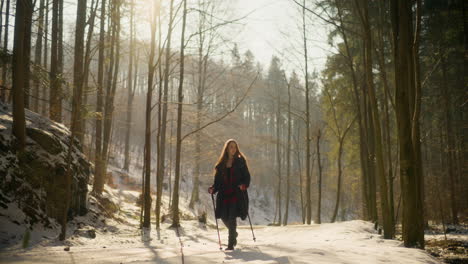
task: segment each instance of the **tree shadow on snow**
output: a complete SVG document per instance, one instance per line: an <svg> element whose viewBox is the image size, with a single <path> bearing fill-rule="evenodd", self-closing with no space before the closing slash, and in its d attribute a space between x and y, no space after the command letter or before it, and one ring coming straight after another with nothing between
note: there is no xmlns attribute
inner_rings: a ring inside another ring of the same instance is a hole
<svg viewBox="0 0 468 264"><path fill-rule="evenodd" d="M179 234L181 237L185 237L188 239L184 242L188 243L192 243L190 242L197 243L201 242L201 240L204 241L214 242L218 243L218 241L213 238L201 233L196 233L195 235L187 233L185 229L183 227L179 227ZM176 230L177 229L174 229L175 235L178 236Z"/></svg>
<svg viewBox="0 0 468 264"><path fill-rule="evenodd" d="M141 231L141 239L145 246L154 254L154 258L150 261L152 262L164 264L170 264L175 262L171 260L166 260L161 258L156 250L156 247L151 245L152 238L151 237L151 231L153 231L149 228L142 228ZM160 233L158 229L158 236L160 236ZM150 262L149 260L144 262L145 263Z"/></svg>
<svg viewBox="0 0 468 264"><path fill-rule="evenodd" d="M240 250L235 250L231 252L225 252L226 256L226 260L233 260L235 259L241 261L254 261L258 260L265 261L273 261L276 263L285 264L289 264L290 262L288 256L274 257L273 256L259 251L256 251L248 249L242 249Z"/></svg>

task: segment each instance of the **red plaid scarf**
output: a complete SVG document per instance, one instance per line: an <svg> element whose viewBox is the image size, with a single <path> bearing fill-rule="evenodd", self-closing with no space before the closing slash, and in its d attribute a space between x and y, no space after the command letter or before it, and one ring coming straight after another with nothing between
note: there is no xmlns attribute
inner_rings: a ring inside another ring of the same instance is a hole
<svg viewBox="0 0 468 264"><path fill-rule="evenodd" d="M226 168L226 174L228 174L228 170L230 175L225 175L224 180L224 184L227 188L224 190L224 194L223 203L226 204L232 203L236 203L238 198L235 194L235 186L233 185L235 181L234 170L234 166L231 166L231 168Z"/></svg>

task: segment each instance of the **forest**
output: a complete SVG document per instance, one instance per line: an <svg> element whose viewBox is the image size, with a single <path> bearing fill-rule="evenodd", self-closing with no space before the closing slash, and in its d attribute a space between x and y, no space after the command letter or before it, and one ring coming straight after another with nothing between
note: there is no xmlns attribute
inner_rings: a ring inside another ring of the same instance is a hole
<svg viewBox="0 0 468 264"><path fill-rule="evenodd" d="M468 259L468 211L467 84L468 38L466 13L468 2L461 0L262 0L257 3L240 0L0 0L0 257L16 264L18 255L33 263L72 263L65 254L54 260L46 255L51 246L78 247L89 243L77 237L102 236L95 248L111 239L107 230L115 229L113 237L139 232L133 239L152 251L127 251L120 261L139 263L152 260L163 263L220 263L335 263L329 247L320 255L312 250L325 244L311 244L315 235L322 240L336 230L336 239L350 239L342 258L354 263L392 263L467 263ZM239 223L239 244L233 254L216 255L217 244L227 231L214 213L215 202L207 191L216 178L218 157L227 157L228 139L234 139L248 166L249 218ZM368 231L376 241L364 246L375 249L363 259L353 256L352 241ZM300 249L273 250L269 245L286 245L296 225L309 235L297 238ZM157 255L163 244L161 236L177 244L175 255ZM101 258L99 263L113 263L111 250L104 256L93 250ZM85 257L88 249L82 248L74 258ZM425 249L418 259L413 248ZM275 41L264 40L267 35L280 37ZM276 26L262 28L261 23L272 23ZM403 253L397 253L398 247L409 248ZM255 26L256 34L244 34ZM193 237L205 237L203 244ZM375 257L384 249L386 256ZM195 222L203 224L205 229L199 229ZM44 248L46 253L31 253ZM98 261L85 258L84 263Z"/></svg>

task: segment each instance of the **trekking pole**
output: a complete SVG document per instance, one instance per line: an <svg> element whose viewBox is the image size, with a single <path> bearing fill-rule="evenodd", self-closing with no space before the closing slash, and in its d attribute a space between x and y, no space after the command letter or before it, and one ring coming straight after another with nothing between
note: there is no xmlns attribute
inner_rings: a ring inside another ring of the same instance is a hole
<svg viewBox="0 0 468 264"><path fill-rule="evenodd" d="M211 194L211 198L212 198L213 205L215 216L216 225L217 229L219 244L219 249L222 250L222 246L221 244L219 231L218 224L216 216L216 210L215 205L214 198L213 194Z"/></svg>
<svg viewBox="0 0 468 264"><path fill-rule="evenodd" d="M247 214L249 221L253 237L254 242L256 242L256 240L253 229L250 217L248 210L247 203L246 192L244 191L242 191L243 195L243 199L245 204L245 206L247 210Z"/></svg>

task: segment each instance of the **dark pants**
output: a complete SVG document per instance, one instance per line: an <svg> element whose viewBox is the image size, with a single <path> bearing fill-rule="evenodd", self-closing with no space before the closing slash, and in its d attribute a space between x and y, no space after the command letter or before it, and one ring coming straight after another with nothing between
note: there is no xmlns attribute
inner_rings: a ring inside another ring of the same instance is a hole
<svg viewBox="0 0 468 264"><path fill-rule="evenodd" d="M237 243L237 239L236 241L237 236L236 227L237 227L236 210L235 204L229 206L227 215L221 218L226 227L228 228L229 232L228 246L235 246Z"/></svg>

